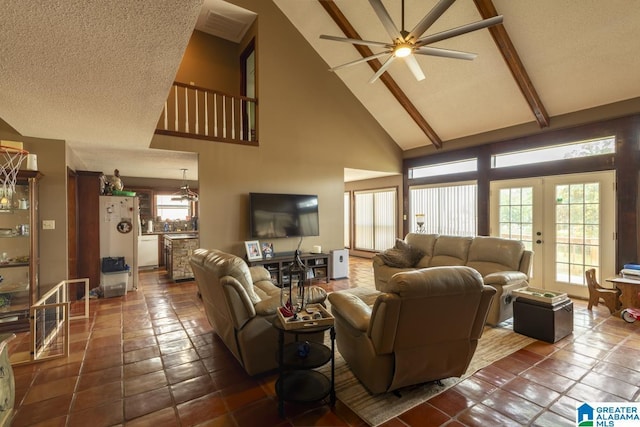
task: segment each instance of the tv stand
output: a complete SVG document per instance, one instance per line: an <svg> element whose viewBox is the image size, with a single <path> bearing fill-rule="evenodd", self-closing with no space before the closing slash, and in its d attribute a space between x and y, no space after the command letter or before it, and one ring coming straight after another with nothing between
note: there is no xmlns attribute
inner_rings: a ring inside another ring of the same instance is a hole
<svg viewBox="0 0 640 427"><path fill-rule="evenodd" d="M290 282L288 267L294 260L294 251L277 254L270 258L264 258L260 260L246 261L251 266L262 266L269 271L272 279L278 286L288 286ZM311 282L322 281L329 284L329 268L330 258L329 254L323 253L301 253L300 258L310 273Z"/></svg>

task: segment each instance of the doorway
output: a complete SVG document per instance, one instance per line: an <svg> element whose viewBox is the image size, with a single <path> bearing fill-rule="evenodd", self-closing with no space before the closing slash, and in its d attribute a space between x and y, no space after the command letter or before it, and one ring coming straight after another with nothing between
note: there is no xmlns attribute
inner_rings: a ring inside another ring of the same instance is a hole
<svg viewBox="0 0 640 427"><path fill-rule="evenodd" d="M600 279L615 275L615 171L551 176L538 178L498 181L491 182L490 203L490 235L523 241L526 248L534 251L530 285L537 288L563 292L579 297L588 298L588 291L584 273L587 268L595 268Z"/></svg>

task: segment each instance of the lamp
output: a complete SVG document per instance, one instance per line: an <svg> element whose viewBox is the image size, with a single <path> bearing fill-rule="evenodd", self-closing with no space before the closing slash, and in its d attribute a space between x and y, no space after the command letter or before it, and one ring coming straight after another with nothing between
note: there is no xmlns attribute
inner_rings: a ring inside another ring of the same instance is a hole
<svg viewBox="0 0 640 427"><path fill-rule="evenodd" d="M174 193L174 196L170 199L173 201L179 201L186 200L196 202L198 201L198 194L190 190L190 189L186 181L186 173L187 169L181 169L183 176L183 183L178 192Z"/></svg>
<svg viewBox="0 0 640 427"><path fill-rule="evenodd" d="M415 216L416 218L416 222L417 226L416 233L425 233L426 231L425 226L424 228L425 220L425 214L421 213L417 213Z"/></svg>

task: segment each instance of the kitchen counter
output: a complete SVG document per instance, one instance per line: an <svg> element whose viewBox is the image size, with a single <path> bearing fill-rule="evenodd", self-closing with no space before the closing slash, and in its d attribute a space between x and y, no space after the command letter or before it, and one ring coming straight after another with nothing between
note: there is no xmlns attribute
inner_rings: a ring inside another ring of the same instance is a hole
<svg viewBox="0 0 640 427"><path fill-rule="evenodd" d="M165 239L177 240L182 239L195 239L199 237L198 234L190 233L186 233L182 232L184 233L179 233L173 234L165 233Z"/></svg>
<svg viewBox="0 0 640 427"><path fill-rule="evenodd" d="M186 234L191 236L195 235L196 236L200 235L198 231L187 230L185 231L161 231L149 233L150 232L143 232L142 235L171 235Z"/></svg>
<svg viewBox="0 0 640 427"><path fill-rule="evenodd" d="M199 247L199 239L197 234L191 233L177 233L175 234L164 234L163 243L164 248L165 266L170 277L173 281L190 280L194 278L193 272L189 263L189 258L194 250Z"/></svg>

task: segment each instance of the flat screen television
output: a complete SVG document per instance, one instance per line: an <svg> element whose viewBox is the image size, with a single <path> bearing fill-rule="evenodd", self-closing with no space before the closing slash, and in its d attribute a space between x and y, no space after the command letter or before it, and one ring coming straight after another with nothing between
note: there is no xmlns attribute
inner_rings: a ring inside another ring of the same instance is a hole
<svg viewBox="0 0 640 427"><path fill-rule="evenodd" d="M258 239L315 236L319 236L319 216L318 195L284 194L262 193L250 193L250 221L251 237Z"/></svg>

